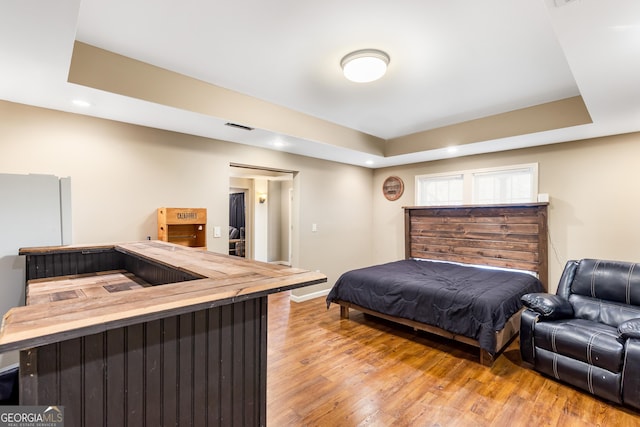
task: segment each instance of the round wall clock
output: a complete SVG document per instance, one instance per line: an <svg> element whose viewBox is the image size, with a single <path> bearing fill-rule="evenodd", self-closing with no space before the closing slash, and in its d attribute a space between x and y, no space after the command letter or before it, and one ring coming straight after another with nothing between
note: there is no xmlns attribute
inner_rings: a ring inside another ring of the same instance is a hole
<svg viewBox="0 0 640 427"><path fill-rule="evenodd" d="M383 184L382 189L385 198L391 201L394 201L398 199L402 196L404 189L404 184L401 178L395 176L391 176L386 178Z"/></svg>

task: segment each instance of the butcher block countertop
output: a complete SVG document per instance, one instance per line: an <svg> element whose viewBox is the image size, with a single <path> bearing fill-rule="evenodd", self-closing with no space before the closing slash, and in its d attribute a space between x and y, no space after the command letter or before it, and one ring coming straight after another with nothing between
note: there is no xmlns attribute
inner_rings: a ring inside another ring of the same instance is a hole
<svg viewBox="0 0 640 427"><path fill-rule="evenodd" d="M123 244L24 248L19 251L21 255L34 256L78 251L111 250L191 275L197 279L154 286L124 270L104 271L93 273L30 280L27 285L27 306L12 308L5 314L0 331L0 352L25 349L100 332L120 327L211 307L229 304L274 293L325 282L327 277L321 273L245 259L157 241L144 241Z"/></svg>

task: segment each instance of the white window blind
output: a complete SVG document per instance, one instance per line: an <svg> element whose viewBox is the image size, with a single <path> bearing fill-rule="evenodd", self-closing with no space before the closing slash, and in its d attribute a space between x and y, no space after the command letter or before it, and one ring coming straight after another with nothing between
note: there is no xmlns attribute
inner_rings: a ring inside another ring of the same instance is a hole
<svg viewBox="0 0 640 427"><path fill-rule="evenodd" d="M433 174L416 176L416 205L425 206L476 204L510 204L536 202L537 198L538 186L538 167L537 163L522 165L518 165L495 168L472 170L440 174Z"/></svg>
<svg viewBox="0 0 640 427"><path fill-rule="evenodd" d="M533 176L531 168L522 168L520 169L514 169L498 171L482 172L473 174L473 202L480 204L525 203L535 201L534 186L532 182Z"/></svg>
<svg viewBox="0 0 640 427"><path fill-rule="evenodd" d="M418 186L418 205L458 205L463 203L463 186L464 182L462 173L457 175L435 176L420 180Z"/></svg>

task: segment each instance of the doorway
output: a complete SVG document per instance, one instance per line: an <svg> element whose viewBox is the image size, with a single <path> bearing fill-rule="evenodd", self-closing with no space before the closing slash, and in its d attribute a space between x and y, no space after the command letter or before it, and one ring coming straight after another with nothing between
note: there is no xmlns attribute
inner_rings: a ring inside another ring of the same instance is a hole
<svg viewBox="0 0 640 427"><path fill-rule="evenodd" d="M240 256L239 251L235 249L235 244L239 243L244 246L244 257L260 261L290 265L294 256L293 250L294 216L294 184L297 171L277 170L245 165L231 164L230 169L229 199L230 213L230 233L233 231L231 227L239 228L240 223L232 218L232 203L238 203L232 200L242 198L233 194L243 193L244 205L244 236L240 241L232 240L230 235L230 254ZM234 226L231 221L236 221Z"/></svg>
<svg viewBox="0 0 640 427"><path fill-rule="evenodd" d="M245 197L245 191L236 191L232 188L229 197L229 255L233 255L241 257L245 257L246 214Z"/></svg>

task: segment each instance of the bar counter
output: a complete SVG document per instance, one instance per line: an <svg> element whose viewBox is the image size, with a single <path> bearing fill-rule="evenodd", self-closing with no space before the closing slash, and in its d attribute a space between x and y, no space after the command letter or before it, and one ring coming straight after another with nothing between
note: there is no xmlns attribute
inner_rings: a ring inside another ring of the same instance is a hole
<svg viewBox="0 0 640 427"><path fill-rule="evenodd" d="M60 405L65 407L65 425L137 425L266 425L267 295L323 282L327 279L321 273L248 260L157 241L145 241L124 244L30 248L22 248L19 253L26 256L26 306L10 309L4 317L0 331L0 352L20 349L20 404L25 405Z"/></svg>

